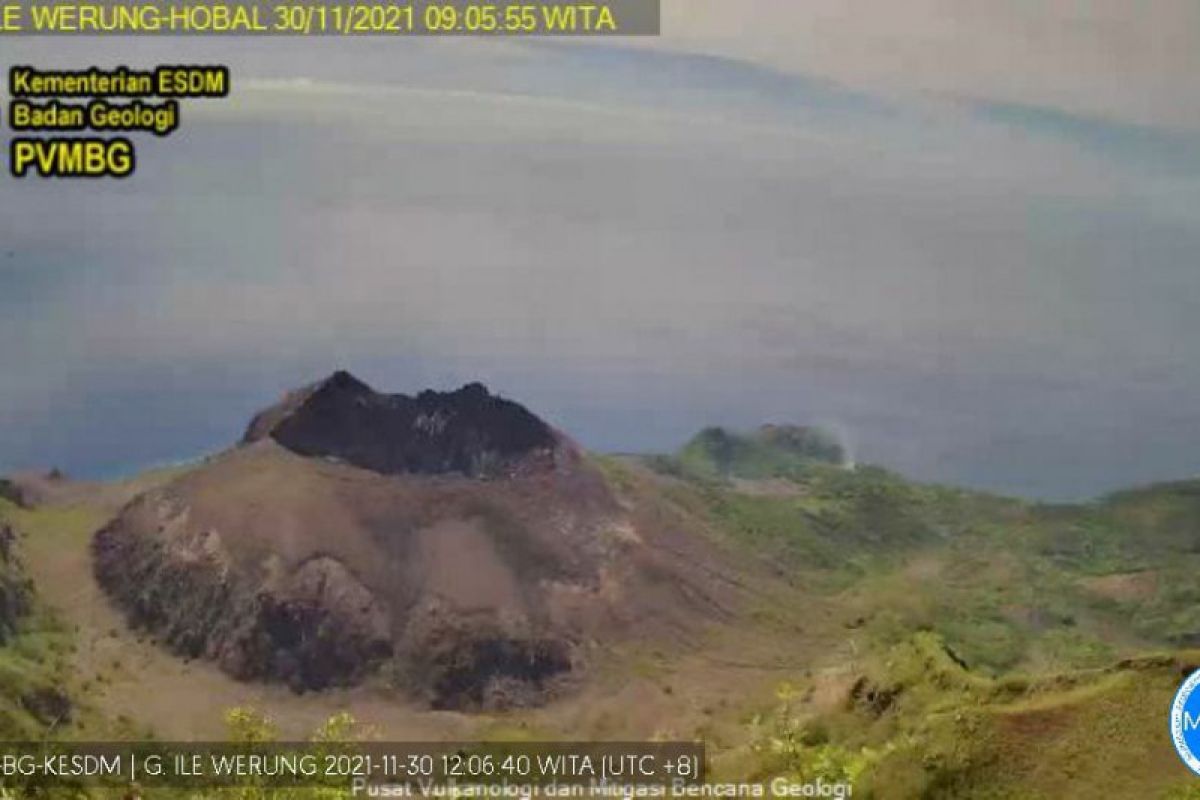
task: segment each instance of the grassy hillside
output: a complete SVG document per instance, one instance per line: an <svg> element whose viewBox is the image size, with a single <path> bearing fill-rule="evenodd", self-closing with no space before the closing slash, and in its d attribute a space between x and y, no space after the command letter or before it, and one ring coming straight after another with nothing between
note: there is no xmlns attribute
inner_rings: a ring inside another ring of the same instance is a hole
<svg viewBox="0 0 1200 800"><path fill-rule="evenodd" d="M146 735L146 725L183 720L208 736L229 707L257 706L292 731L305 731L347 709L397 738L460 738L497 732L535 738L675 736L708 740L715 776L728 779L809 778L852 781L857 798L1109 798L1195 800L1199 783L1178 762L1165 733L1168 704L1183 675L1200 660L1200 589L1200 482L1176 483L1123 492L1081 505L1045 505L948 487L915 484L877 466L842 467L840 454L797 445L791 433L727 438L706 432L671 458L597 460L613 489L642 516L698 529L729 555L729 570L752 561L756 608L745 623L711 638L623 652L592 676L595 686L549 707L488 717L434 715L382 702L375 690L298 696L231 681L200 663L185 663L126 629L90 580L87 543L114 506L69 505L25 510L0 500L0 517L25 533L17 547L66 625L35 602L0 647L0 737ZM69 723L53 718L36 698L50 687L66 687L74 702ZM26 580L17 562L0 569L0 594Z"/></svg>
<svg viewBox="0 0 1200 800"><path fill-rule="evenodd" d="M876 467L846 469L816 462L759 471L754 481L711 470L679 469L696 460L696 439L675 458L651 460L671 501L713 521L718 537L777 565L799 586L822 593L844 610L845 654L820 661L781 689L781 706L760 715L754 756L726 754L733 773L808 775L852 779L860 796L883 798L1200 798L1196 780L1179 764L1165 732L1169 700L1184 676L1200 659L1186 648L1200 645L1200 482L1179 482L1126 491L1076 506L1039 504L946 487L919 485Z"/></svg>
<svg viewBox="0 0 1200 800"><path fill-rule="evenodd" d="M974 668L993 675L1016 668L1037 670L1089 667L1147 648L1200 646L1200 586L1192 578L1200 564L1200 482L1177 483L1124 492L1081 505L1044 505L948 487L916 484L871 465L850 469L810 461L799 474L785 466L756 480L697 476L671 468L687 461L692 442L673 462L649 462L667 477L663 491L676 503L709 520L728 543L774 563L799 583L835 594L858 613L855 622L870 639L892 644L915 630L934 630Z"/></svg>
<svg viewBox="0 0 1200 800"><path fill-rule="evenodd" d="M0 738L25 739L60 733L70 722L74 710L70 698L63 688L71 639L64 627L35 600L34 589L21 560L21 543L8 521L17 509L9 500L0 499Z"/></svg>
<svg viewBox="0 0 1200 800"><path fill-rule="evenodd" d="M1134 659L1102 669L1058 673L1035 678L1012 676L998 680L984 678L966 669L937 636L925 632L885 650L869 653L849 671L811 676L788 688L776 709L754 721L759 733L746 759L759 776L785 774L806 780L853 781L857 796L884 800L914 798L1045 800L1105 798L1193 798L1197 779L1177 760L1165 735L1165 714L1182 672L1195 668L1197 653ZM837 702L821 701L840 676L843 680Z"/></svg>

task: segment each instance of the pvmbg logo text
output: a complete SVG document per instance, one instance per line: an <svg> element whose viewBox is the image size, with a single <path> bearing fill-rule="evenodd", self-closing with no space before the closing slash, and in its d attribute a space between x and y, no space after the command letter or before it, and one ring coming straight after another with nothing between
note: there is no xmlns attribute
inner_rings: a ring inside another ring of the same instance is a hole
<svg viewBox="0 0 1200 800"><path fill-rule="evenodd" d="M1173 743L1180 757L1192 771L1200 775L1200 669L1185 681L1176 694L1171 708L1170 721L1170 730Z"/></svg>

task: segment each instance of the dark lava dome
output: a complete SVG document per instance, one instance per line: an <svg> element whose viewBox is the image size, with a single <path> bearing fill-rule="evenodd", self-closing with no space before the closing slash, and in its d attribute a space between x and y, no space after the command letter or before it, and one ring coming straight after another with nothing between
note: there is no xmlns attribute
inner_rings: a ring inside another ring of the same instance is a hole
<svg viewBox="0 0 1200 800"><path fill-rule="evenodd" d="M415 396L379 393L347 372L339 371L327 379L288 395L281 403L255 415L243 439L243 444L269 437L299 455L333 458L384 474L432 474L455 473L477 477L503 474L536 457L548 457L558 441L552 428L520 405L491 394L481 383L471 383L454 392L425 391Z"/></svg>

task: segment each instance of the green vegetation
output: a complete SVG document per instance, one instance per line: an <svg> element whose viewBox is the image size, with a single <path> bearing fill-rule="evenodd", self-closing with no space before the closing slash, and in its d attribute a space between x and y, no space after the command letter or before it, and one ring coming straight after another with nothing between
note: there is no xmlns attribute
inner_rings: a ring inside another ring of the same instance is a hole
<svg viewBox="0 0 1200 800"><path fill-rule="evenodd" d="M699 437L674 460L652 459L648 465L677 480L664 493L682 507L707 515L728 544L787 567L793 581L836 601L846 611L845 634L858 656L828 668L847 682L835 707L813 701L828 694L827 673L812 673L782 693L779 707L755 720L750 762L727 758L737 774L851 782L858 798L1200 798L1189 773L1178 763L1164 732L1166 709L1183 673L1196 667L1194 655L1143 657L1138 654L1200 645L1200 482L1173 483L1119 493L1081 505L1043 505L943 487L917 485L876 467L844 469L820 463L791 468L725 469L711 454L721 438L711 433Z"/></svg>
<svg viewBox="0 0 1200 800"><path fill-rule="evenodd" d="M821 708L811 700L828 676L817 676L791 689L773 712L756 721L757 735L752 746L760 773L852 782L856 796L887 800L891 798L1021 798L1186 798L1194 781L1165 742L1164 715L1177 684L1182 661L1169 657L1143 658L1109 669L1000 680L985 679L965 669L938 636L925 633L867 656L838 704Z"/></svg>
<svg viewBox="0 0 1200 800"><path fill-rule="evenodd" d="M767 429L746 437L710 428L675 456L646 459L593 458L617 493L652 499L662 513L698 526L739 557L763 560L787 587L763 595L774 607L752 617L767 624L810 621L801 605L809 600L832 615L810 623L834 648L796 667L773 706L736 707L737 735L721 728L722 744L711 751L717 778L766 780L774 777L854 784L856 798L1146 798L1150 800L1200 800L1194 781L1178 762L1165 736L1165 712L1182 674L1199 663L1200 598L1200 481L1145 487L1077 505L1038 504L953 488L915 484L876 466L845 467L836 442L809 429ZM73 720L87 713L88 685L105 675L72 675L73 634L34 601L11 625L0 652L0 737L79 737L80 728L54 711L67 709ZM100 518L85 506L24 510L0 499L0 524L9 519L25 534L15 551L36 554L42 581L83 551ZM526 738L534 732L562 733L548 720L514 714L480 722L487 739ZM239 707L227 716L231 741L271 742L279 733L267 716ZM672 686L673 660L655 652L625 659L621 678ZM28 581L15 561L0 568L1 605L16 608ZM332 743L371 735L341 714L312 734L315 741ZM88 731L120 732L121 721L110 720ZM265 796L251 786L243 797Z"/></svg>
<svg viewBox="0 0 1200 800"><path fill-rule="evenodd" d="M59 729L67 726L73 710L71 700L62 690L63 679L67 673L70 637L54 620L39 614L23 622L19 631L0 651L0 738L27 740L62 734Z"/></svg>
<svg viewBox="0 0 1200 800"><path fill-rule="evenodd" d="M1083 505L1041 505L953 488L915 484L877 466L849 469L811 462L799 476L733 483L699 477L673 482L663 490L668 498L691 513L708 517L727 544L786 568L796 583L837 596L854 614L862 637L888 646L922 629L935 632L972 668L993 676L1015 669L1036 671L1093 667L1148 648L1200 645L1200 585L1192 578L1200 568L1200 483L1180 483L1125 492ZM663 470L662 460L651 460L650 466Z"/></svg>
<svg viewBox="0 0 1200 800"><path fill-rule="evenodd" d="M817 428L767 425L750 434L735 433L719 427L708 428L697 434L676 456L660 458L660 464L685 476L704 479L802 477L813 464L841 464L845 459L844 450L834 436Z"/></svg>
<svg viewBox="0 0 1200 800"><path fill-rule="evenodd" d="M60 623L42 608L34 608L33 588L17 556L18 541L4 520L16 508L10 501L0 499L0 641L3 645L0 649L0 739L33 739L60 734L70 720L72 709L71 701L62 688L67 671L71 642L69 634Z"/></svg>
<svg viewBox="0 0 1200 800"><path fill-rule="evenodd" d="M958 492L915 486L876 466L851 470L810 463L803 478L793 481L788 488L774 484L761 493L714 483L699 484L711 513L735 536L756 547L766 547L773 556L793 557L801 567L842 568L857 566L865 559L876 560L922 544L936 542L952 532L945 529L947 509L962 517Z"/></svg>

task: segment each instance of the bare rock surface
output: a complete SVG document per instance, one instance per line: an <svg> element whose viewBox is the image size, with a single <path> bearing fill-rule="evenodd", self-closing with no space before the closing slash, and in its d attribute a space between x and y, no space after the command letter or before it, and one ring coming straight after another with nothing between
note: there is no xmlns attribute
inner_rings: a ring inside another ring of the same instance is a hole
<svg viewBox="0 0 1200 800"><path fill-rule="evenodd" d="M345 371L290 394L281 403L255 415L242 441L247 444L268 437L297 454L333 458L384 474L461 474L471 476L500 476L516 469L534 467L551 459L560 442L552 428L518 404L493 395L480 383L469 384L454 392L425 391L415 396L378 393Z"/></svg>

